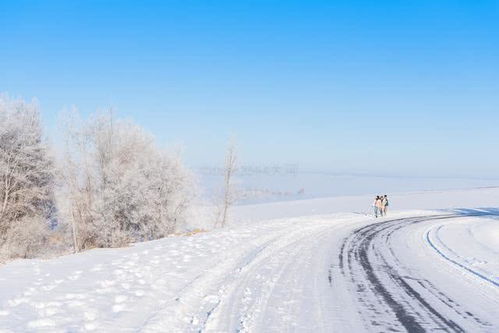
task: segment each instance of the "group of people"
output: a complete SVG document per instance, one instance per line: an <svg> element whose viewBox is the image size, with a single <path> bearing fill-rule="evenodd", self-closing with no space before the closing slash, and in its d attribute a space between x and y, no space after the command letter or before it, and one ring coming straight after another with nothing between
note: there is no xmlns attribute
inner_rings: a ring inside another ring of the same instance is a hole
<svg viewBox="0 0 499 333"><path fill-rule="evenodd" d="M377 195L373 203L374 213L374 214L377 219L378 216L383 217L381 216L386 216L388 210L389 202L387 195Z"/></svg>

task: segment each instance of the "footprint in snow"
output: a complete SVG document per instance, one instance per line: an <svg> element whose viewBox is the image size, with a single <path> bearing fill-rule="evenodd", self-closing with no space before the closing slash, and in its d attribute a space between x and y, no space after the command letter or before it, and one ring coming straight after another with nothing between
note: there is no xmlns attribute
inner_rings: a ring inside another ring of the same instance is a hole
<svg viewBox="0 0 499 333"><path fill-rule="evenodd" d="M68 300L82 300L87 298L87 296L83 294L69 293L63 297L63 299Z"/></svg>
<svg viewBox="0 0 499 333"><path fill-rule="evenodd" d="M85 320L90 321L94 321L97 317L98 313L97 310L93 309L88 309L84 311L84 316Z"/></svg>
<svg viewBox="0 0 499 333"><path fill-rule="evenodd" d="M112 311L116 313L124 311L126 308L127 307L123 304L115 304L114 306L113 304Z"/></svg>
<svg viewBox="0 0 499 333"><path fill-rule="evenodd" d="M85 304L84 302L78 301L72 301L67 304L69 308L80 307L84 306Z"/></svg>
<svg viewBox="0 0 499 333"><path fill-rule="evenodd" d="M25 296L31 296L36 293L36 289L31 287L27 289L23 294Z"/></svg>
<svg viewBox="0 0 499 333"><path fill-rule="evenodd" d="M32 302L29 304L40 311L45 311L48 309L56 309L60 308L61 304L60 302Z"/></svg>
<svg viewBox="0 0 499 333"><path fill-rule="evenodd" d="M478 259L476 258L472 258L468 261L470 262L472 266L482 265L487 264L487 261Z"/></svg>
<svg viewBox="0 0 499 333"><path fill-rule="evenodd" d="M122 303L125 302L128 298L127 296L123 295L118 295L117 297L116 295L114 302L120 304L118 303Z"/></svg>
<svg viewBox="0 0 499 333"><path fill-rule="evenodd" d="M46 286L42 286L41 289L44 291L49 291L57 287L57 285L44 285Z"/></svg>
<svg viewBox="0 0 499 333"><path fill-rule="evenodd" d="M106 287L104 288L100 288L96 290L96 293L101 294L107 294L116 292L116 289L112 287Z"/></svg>
<svg viewBox="0 0 499 333"><path fill-rule="evenodd" d="M144 296L145 294L146 293L142 290L137 290L134 292L135 296L140 297Z"/></svg>
<svg viewBox="0 0 499 333"><path fill-rule="evenodd" d="M25 297L17 297L19 298L12 299L7 301L7 304L11 307L16 307L21 304L26 303L28 303L29 299Z"/></svg>
<svg viewBox="0 0 499 333"><path fill-rule="evenodd" d="M100 281L99 284L101 287L106 288L113 286L117 283L116 282L115 280L102 280L104 281Z"/></svg>
<svg viewBox="0 0 499 333"><path fill-rule="evenodd" d="M91 269L92 272L97 272L102 270L102 265L98 264L100 265L97 265L92 268Z"/></svg>
<svg viewBox="0 0 499 333"><path fill-rule="evenodd" d="M209 303L210 303L214 304L219 302L219 297L216 295L209 295L205 297L204 300L205 301Z"/></svg>
<svg viewBox="0 0 499 333"><path fill-rule="evenodd" d="M85 330L89 331L93 331L97 329L97 325L95 323L89 322L90 323L85 323L84 326Z"/></svg>
<svg viewBox="0 0 499 333"><path fill-rule="evenodd" d="M55 322L53 320L46 318L41 318L43 319L39 319L28 322L27 327L33 329L40 329L53 327L55 326Z"/></svg>
<svg viewBox="0 0 499 333"><path fill-rule="evenodd" d="M39 315L43 317L49 317L57 314L62 312L61 309L54 307L47 307L39 310Z"/></svg>
<svg viewBox="0 0 499 333"><path fill-rule="evenodd" d="M75 281L79 279L80 277L80 275L78 274L73 274L75 275L68 276L68 279L72 281Z"/></svg>

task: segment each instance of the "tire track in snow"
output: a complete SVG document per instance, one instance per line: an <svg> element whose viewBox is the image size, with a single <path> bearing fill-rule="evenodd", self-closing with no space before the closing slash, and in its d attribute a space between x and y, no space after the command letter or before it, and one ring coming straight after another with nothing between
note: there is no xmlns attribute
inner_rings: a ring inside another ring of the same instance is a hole
<svg viewBox="0 0 499 333"><path fill-rule="evenodd" d="M499 283L480 273L457 261L452 259L440 250L436 245L431 239L430 234L431 230L428 230L425 235L425 237L429 245L441 256L448 261L467 271L481 279L490 283L496 286L497 287L499 287ZM438 233L440 227L439 227L436 232Z"/></svg>
<svg viewBox="0 0 499 333"><path fill-rule="evenodd" d="M258 332L268 311L269 303L272 298L277 286L288 285L286 279L291 279L294 275L284 274L291 267L301 267L300 262L305 259L300 255L305 247L311 245L310 238L315 240L327 230L331 228L329 224L324 224L293 231L280 239L262 253L257 253L249 264L238 270L241 274L230 281L223 288L225 292L221 302L215 310L216 315L206 319L201 331L213 331ZM259 276L266 276L257 289L255 284ZM266 270L271 271L266 275L261 274ZM291 311L287 311L287 315L291 315ZM286 331L293 330L289 326ZM248 290L255 294L248 294Z"/></svg>
<svg viewBox="0 0 499 333"><path fill-rule="evenodd" d="M430 330L442 330L454 332L463 332L466 330L455 320L460 319L473 320L480 329L491 329L488 324L477 318L468 311L462 310L460 305L441 292L432 290L430 283L423 283L421 279L410 277L407 271L400 262L390 246L390 239L395 232L412 224L461 217L454 215L439 215L433 216L407 218L388 220L365 226L354 231L342 244L339 256L339 269L344 278L348 279L352 288L351 293L357 295L357 299L360 306L360 313L369 329L375 331L395 331L424 332ZM449 311L459 314L458 318L448 319Z"/></svg>
<svg viewBox="0 0 499 333"><path fill-rule="evenodd" d="M311 243L304 241L330 228L330 222L322 223L310 223L291 229L278 229L268 234L257 237L251 243L241 244L241 248L234 253L193 280L187 283L176 298L170 300L159 309L150 315L148 319L142 325L140 330L144 332L162 332L167 327L183 327L182 332L192 332L246 331L250 331L263 320L260 316L265 314L265 309L275 287L283 273L285 268L293 264L302 246ZM261 274L262 286L266 284L266 289L256 288L254 284L262 270L269 270L270 275ZM231 327L229 330L219 329L219 325ZM247 289L251 291L253 295L246 293ZM246 298L247 302L240 302Z"/></svg>

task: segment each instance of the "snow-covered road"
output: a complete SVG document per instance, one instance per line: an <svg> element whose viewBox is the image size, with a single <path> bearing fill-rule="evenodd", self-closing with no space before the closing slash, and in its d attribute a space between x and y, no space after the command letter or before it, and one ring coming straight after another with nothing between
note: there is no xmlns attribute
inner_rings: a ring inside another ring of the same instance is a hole
<svg viewBox="0 0 499 333"><path fill-rule="evenodd" d="M497 279L492 276L482 275L466 263L466 259L448 251L443 246L439 249L429 235L441 229L444 225L460 223L461 215L439 215L434 216L394 219L362 227L351 234L343 243L339 259L339 277L344 279L351 294L355 294L357 307L361 315L363 323L371 331L398 331L423 332L440 330L454 332L477 332L496 331L499 316L498 308ZM449 259L452 254L456 259Z"/></svg>
<svg viewBox="0 0 499 333"><path fill-rule="evenodd" d="M497 332L499 328L499 253L497 212L469 210L433 213L424 211L396 213L387 218L377 220L360 214L340 214L275 220L185 237L172 237L123 249L97 250L47 261L35 260L13 262L0 268L0 332L31 332L127 331L132 332L363 332L412 331Z"/></svg>

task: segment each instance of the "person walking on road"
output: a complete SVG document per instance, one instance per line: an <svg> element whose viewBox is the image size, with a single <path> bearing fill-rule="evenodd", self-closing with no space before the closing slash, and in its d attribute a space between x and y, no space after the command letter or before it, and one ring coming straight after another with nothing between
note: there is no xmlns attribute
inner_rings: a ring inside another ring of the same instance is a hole
<svg viewBox="0 0 499 333"><path fill-rule="evenodd" d="M383 217L383 197L381 196L377 196L376 204L378 211L379 216L382 217Z"/></svg>
<svg viewBox="0 0 499 333"><path fill-rule="evenodd" d="M382 215L386 216L388 210L389 202L387 195L385 194L382 199L382 206L383 210Z"/></svg>
<svg viewBox="0 0 499 333"><path fill-rule="evenodd" d="M380 214L381 214L380 206L381 204L381 200L380 196L376 196L376 197L373 203L374 214L377 219Z"/></svg>

